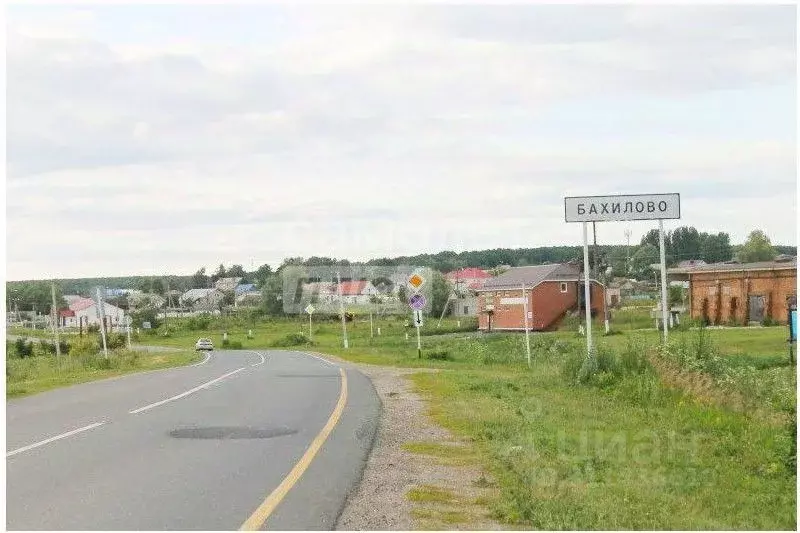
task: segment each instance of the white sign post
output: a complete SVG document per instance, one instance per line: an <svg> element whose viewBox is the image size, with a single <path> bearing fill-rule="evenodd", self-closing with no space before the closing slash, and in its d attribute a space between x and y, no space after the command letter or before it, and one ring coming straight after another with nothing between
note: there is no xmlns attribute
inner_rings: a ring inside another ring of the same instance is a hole
<svg viewBox="0 0 800 533"><path fill-rule="evenodd" d="M588 234L587 223L601 221L659 220L659 236L662 289L662 313L664 342L667 343L669 322L668 317L669 313L667 298L663 219L680 219L680 195L676 193L664 194L622 195L578 197L565 197L565 222L583 222L585 291L587 348L590 357L592 353L590 297L590 285L588 257Z"/></svg>
<svg viewBox="0 0 800 533"><path fill-rule="evenodd" d="M417 338L418 358L421 358L421 342L420 329L423 324L423 313L421 309L415 309L413 317L415 327L416 327Z"/></svg>
<svg viewBox="0 0 800 533"><path fill-rule="evenodd" d="M305 312L308 313L309 317L309 341L313 340L312 339L312 315L315 310L314 306L310 304L305 308Z"/></svg>
<svg viewBox="0 0 800 533"><path fill-rule="evenodd" d="M526 295L525 284L523 283L522 287L522 291L524 319L525 337L527 357L527 362L529 369L531 366L531 354L529 338L528 311L528 300Z"/></svg>

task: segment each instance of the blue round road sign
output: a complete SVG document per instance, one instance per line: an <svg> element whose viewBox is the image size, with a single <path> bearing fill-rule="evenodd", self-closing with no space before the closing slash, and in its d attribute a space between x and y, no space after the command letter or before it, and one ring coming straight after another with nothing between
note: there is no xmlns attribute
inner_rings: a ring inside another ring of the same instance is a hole
<svg viewBox="0 0 800 533"><path fill-rule="evenodd" d="M412 309L418 310L422 310L426 305L426 301L425 297L421 294L413 294L409 299L409 303Z"/></svg>

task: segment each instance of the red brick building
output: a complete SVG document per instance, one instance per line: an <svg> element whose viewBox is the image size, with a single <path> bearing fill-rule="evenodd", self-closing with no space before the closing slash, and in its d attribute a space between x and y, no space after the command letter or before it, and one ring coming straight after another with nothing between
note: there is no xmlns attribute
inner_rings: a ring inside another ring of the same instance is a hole
<svg viewBox="0 0 800 533"><path fill-rule="evenodd" d="M717 325L729 324L736 325L746 325L750 323L763 323L767 318L786 325L788 319L787 308L787 298L797 297L797 260L794 257L776 261L749 263L721 263L682 268L668 269L668 275L671 280L689 280L689 308L691 319L704 319L707 323Z"/></svg>
<svg viewBox="0 0 800 533"><path fill-rule="evenodd" d="M565 263L513 268L496 277L487 280L478 291L479 330L524 330L524 305L522 297L522 286L524 282L528 303L528 325L531 330L544 330L553 329L568 312L584 310L584 284L579 268ZM603 284L591 279L591 310L593 317L602 313L605 296Z"/></svg>

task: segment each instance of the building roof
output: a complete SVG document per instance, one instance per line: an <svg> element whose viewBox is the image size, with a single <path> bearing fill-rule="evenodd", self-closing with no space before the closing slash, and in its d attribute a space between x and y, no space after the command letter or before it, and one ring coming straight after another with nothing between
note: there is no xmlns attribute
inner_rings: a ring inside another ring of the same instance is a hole
<svg viewBox="0 0 800 533"><path fill-rule="evenodd" d="M185 292L181 297L184 301L188 301L193 302L199 299L207 297L210 294L218 291L218 289L212 288L202 288L200 289L191 289Z"/></svg>
<svg viewBox="0 0 800 533"><path fill-rule="evenodd" d="M218 279L214 284L217 289L224 290L234 290L241 280L241 277L227 277Z"/></svg>
<svg viewBox="0 0 800 533"><path fill-rule="evenodd" d="M746 263L728 262L699 265L690 267L666 269L668 274L689 274L711 272L750 271L789 270L797 268L797 258L793 257L787 260L777 261L769 261Z"/></svg>
<svg viewBox="0 0 800 533"><path fill-rule="evenodd" d="M308 292L314 294L327 295L336 294L336 286L334 283L326 282L311 282L303 285L303 291Z"/></svg>
<svg viewBox="0 0 800 533"><path fill-rule="evenodd" d="M69 306L69 309L74 312L80 311L88 308L95 305L95 301L90 298L82 298L78 300L74 300Z"/></svg>
<svg viewBox="0 0 800 533"><path fill-rule="evenodd" d="M688 259L690 260L685 260L678 263L677 268L684 268L698 266L706 265L707 263L705 261L696 259Z"/></svg>
<svg viewBox="0 0 800 533"><path fill-rule="evenodd" d="M235 287L235 293L238 295L253 291L255 290L255 284L250 283L248 284L240 284Z"/></svg>
<svg viewBox="0 0 800 533"><path fill-rule="evenodd" d="M367 283L366 281L346 281L341 283L341 294L344 296L354 296L361 295L365 288Z"/></svg>
<svg viewBox="0 0 800 533"><path fill-rule="evenodd" d="M488 272L479 268L470 267L452 271L446 274L445 278L451 281L458 279L483 279L492 277Z"/></svg>
<svg viewBox="0 0 800 533"><path fill-rule="evenodd" d="M580 274L579 268L566 264L550 264L546 265L528 266L511 268L499 276L486 280L481 288L476 290L483 291L504 288L518 288L524 283L527 287L531 288L545 281L576 280Z"/></svg>

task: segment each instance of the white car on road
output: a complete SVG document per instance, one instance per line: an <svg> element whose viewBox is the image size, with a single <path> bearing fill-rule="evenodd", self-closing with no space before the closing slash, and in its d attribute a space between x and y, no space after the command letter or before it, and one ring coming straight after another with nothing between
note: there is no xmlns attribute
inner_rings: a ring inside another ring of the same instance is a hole
<svg viewBox="0 0 800 533"><path fill-rule="evenodd" d="M206 338L202 338L197 341L196 346L196 350L213 350L213 344L211 340Z"/></svg>

